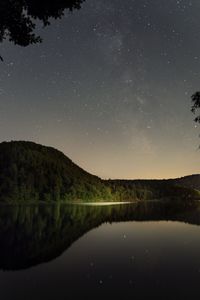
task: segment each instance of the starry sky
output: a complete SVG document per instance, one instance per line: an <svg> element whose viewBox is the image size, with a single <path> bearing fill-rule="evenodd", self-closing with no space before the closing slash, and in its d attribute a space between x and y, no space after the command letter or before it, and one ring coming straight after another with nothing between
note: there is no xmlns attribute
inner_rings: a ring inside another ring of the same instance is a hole
<svg viewBox="0 0 200 300"><path fill-rule="evenodd" d="M86 0L81 10L68 13L60 20L52 21L52 25L45 29L38 23L37 31L43 37L43 43L25 48L14 45L6 41L0 45L0 52L4 59L0 66L0 141L19 140L29 140L55 147L63 152L84 169L103 178L172 178L199 172L200 154L198 147L200 143L198 126L193 122L194 117L190 111L191 102L189 97L200 88L200 0L125 0Z"/></svg>

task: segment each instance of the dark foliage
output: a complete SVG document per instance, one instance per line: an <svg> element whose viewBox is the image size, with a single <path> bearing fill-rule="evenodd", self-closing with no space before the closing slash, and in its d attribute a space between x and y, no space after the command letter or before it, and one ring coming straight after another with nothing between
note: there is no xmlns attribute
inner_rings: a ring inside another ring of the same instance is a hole
<svg viewBox="0 0 200 300"><path fill-rule="evenodd" d="M54 148L42 146L31 142L22 142L4 142L0 144L0 201L23 202L27 200L31 201L32 200L37 201L42 200L46 202L64 200L74 200L105 199L109 199L109 188L102 184L101 179L88 173L76 165L62 153Z"/></svg>
<svg viewBox="0 0 200 300"><path fill-rule="evenodd" d="M35 32L37 21L38 20L42 22L44 26L49 25L51 18L57 19L63 17L65 10L72 11L76 9L80 9L82 4L86 0L59 0L55 1L43 0L42 1L36 0L1 0L0 11L0 43L6 38L18 45L25 46L36 43L41 42L41 37L36 34ZM2 61L2 56L0 58Z"/></svg>
<svg viewBox="0 0 200 300"><path fill-rule="evenodd" d="M124 199L129 200L133 199L138 200L146 200L159 199L168 200L168 199L172 200L181 199L185 201L192 199L200 198L199 190L196 186L192 188L192 179L187 178L191 185L187 181L187 183L179 181L179 179L171 180L110 180L109 182L112 192L116 194L115 197L118 197L120 201ZM200 176L198 176L198 181L200 184Z"/></svg>
<svg viewBox="0 0 200 300"><path fill-rule="evenodd" d="M200 176L188 178L184 181L168 180L103 180L86 172L75 164L61 152L51 147L46 147L32 142L18 141L0 143L0 202L7 203L20 203L31 202L36 203L40 201L49 202L68 201L133 201L159 199L177 198L187 200L199 197Z"/></svg>
<svg viewBox="0 0 200 300"><path fill-rule="evenodd" d="M199 91L197 92L194 94L193 94L191 98L192 98L192 107L191 109L192 113L196 114L197 111L200 107L200 93ZM200 115L196 116L198 117L195 117L194 121L200 123Z"/></svg>
<svg viewBox="0 0 200 300"><path fill-rule="evenodd" d="M0 251L0 270L18 270L28 268L54 259L60 255L74 243L79 238L92 229L99 226L105 222L143 221L168 220L173 220L193 224L200 225L200 208L198 202L189 203L155 202L138 202L137 204L103 207L89 207L74 205L56 205L6 206L2 206L0 212L0 240L1 244Z"/></svg>
<svg viewBox="0 0 200 300"><path fill-rule="evenodd" d="M169 182L172 182L179 186L185 187L193 189L198 190L200 191L200 175L198 174L193 174L195 175L186 176L172 180L169 180Z"/></svg>

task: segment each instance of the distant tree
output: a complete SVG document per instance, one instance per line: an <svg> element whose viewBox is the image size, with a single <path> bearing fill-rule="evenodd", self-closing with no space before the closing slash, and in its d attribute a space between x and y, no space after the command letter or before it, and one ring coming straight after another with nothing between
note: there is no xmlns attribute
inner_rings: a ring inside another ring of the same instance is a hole
<svg viewBox="0 0 200 300"><path fill-rule="evenodd" d="M44 0L1 0L0 7L0 42L7 38L15 44L22 46L26 46L37 43L42 41L41 37L35 33L36 25L38 20L42 22L44 26L50 25L50 19L52 18L56 19L61 18L64 14L65 10L72 11L76 9L80 9L82 3L86 0L58 0L54 1ZM0 60L3 60L2 56L0 56Z"/></svg>
<svg viewBox="0 0 200 300"><path fill-rule="evenodd" d="M192 113L196 114L197 110L200 109L200 91L196 92L195 94L193 94L191 98L192 98L192 107L191 109ZM200 123L200 115L197 115L194 120L195 122Z"/></svg>

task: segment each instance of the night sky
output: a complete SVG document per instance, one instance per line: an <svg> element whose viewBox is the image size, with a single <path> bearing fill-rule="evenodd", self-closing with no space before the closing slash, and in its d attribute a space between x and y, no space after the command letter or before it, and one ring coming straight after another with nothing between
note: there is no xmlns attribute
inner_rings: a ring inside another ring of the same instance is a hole
<svg viewBox="0 0 200 300"><path fill-rule="evenodd" d="M199 173L200 153L198 149L200 142L198 137L199 129L193 121L194 116L190 112L190 96L200 88L200 0L149 0L87 0L82 6L81 10L66 14L62 20L53 21L51 26L45 29L39 26L38 30L43 39L43 43L25 48L4 41L0 48L0 53L5 60L0 65L0 141L8 140L30 140L46 145L52 146L62 151L75 162L88 171L104 178L168 178Z"/></svg>

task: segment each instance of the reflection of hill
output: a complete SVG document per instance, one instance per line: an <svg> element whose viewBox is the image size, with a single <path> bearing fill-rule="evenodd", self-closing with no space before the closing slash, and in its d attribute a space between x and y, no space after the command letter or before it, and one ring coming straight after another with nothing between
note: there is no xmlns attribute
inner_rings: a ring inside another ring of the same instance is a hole
<svg viewBox="0 0 200 300"><path fill-rule="evenodd" d="M100 225L105 222L133 221L174 220L200 225L200 207L186 207L179 208L170 204L161 204L157 202L144 203L120 206L100 207L71 206L61 205L49 206L45 205L41 206L21 206L1 207L0 216L0 269L9 270L17 270L27 268L53 259L61 254L74 242L86 232Z"/></svg>

